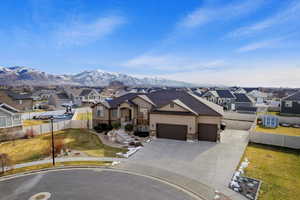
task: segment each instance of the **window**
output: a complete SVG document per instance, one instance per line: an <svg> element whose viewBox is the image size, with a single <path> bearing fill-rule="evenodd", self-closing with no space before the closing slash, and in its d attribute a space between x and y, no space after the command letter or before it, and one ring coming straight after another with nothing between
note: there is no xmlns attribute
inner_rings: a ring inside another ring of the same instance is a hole
<svg viewBox="0 0 300 200"><path fill-rule="evenodd" d="M118 111L115 109L113 110L112 111L112 116L113 118L117 118Z"/></svg>
<svg viewBox="0 0 300 200"><path fill-rule="evenodd" d="M6 127L6 117L0 117L0 127Z"/></svg>
<svg viewBox="0 0 300 200"><path fill-rule="evenodd" d="M286 101L285 103L285 107L291 108L293 106L293 102L291 101Z"/></svg>
<svg viewBox="0 0 300 200"><path fill-rule="evenodd" d="M170 108L174 108L174 103L171 103L170 106Z"/></svg>
<svg viewBox="0 0 300 200"><path fill-rule="evenodd" d="M104 111L103 106L98 106L97 109L97 116L100 117L104 117Z"/></svg>
<svg viewBox="0 0 300 200"><path fill-rule="evenodd" d="M22 104L22 100L19 100L19 104Z"/></svg>

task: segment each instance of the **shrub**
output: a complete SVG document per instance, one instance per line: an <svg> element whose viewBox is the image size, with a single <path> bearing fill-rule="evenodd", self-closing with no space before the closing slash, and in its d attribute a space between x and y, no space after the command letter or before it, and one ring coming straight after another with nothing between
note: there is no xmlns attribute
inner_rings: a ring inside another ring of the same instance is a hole
<svg viewBox="0 0 300 200"><path fill-rule="evenodd" d="M131 124L126 124L125 127L125 131L128 131L129 132L133 131L134 126Z"/></svg>
<svg viewBox="0 0 300 200"><path fill-rule="evenodd" d="M114 129L118 129L122 126L121 125L119 122L116 122L112 123L113 130Z"/></svg>
<svg viewBox="0 0 300 200"><path fill-rule="evenodd" d="M112 126L104 123L99 123L98 125L93 128L98 132L108 131L112 129Z"/></svg>
<svg viewBox="0 0 300 200"><path fill-rule="evenodd" d="M54 150L55 154L55 156L59 154L60 154L61 150L63 150L65 147L64 140L62 139L56 139L54 145L55 152Z"/></svg>
<svg viewBox="0 0 300 200"><path fill-rule="evenodd" d="M27 131L26 129L25 138L28 139L36 137L35 136L34 130L30 129L28 129Z"/></svg>

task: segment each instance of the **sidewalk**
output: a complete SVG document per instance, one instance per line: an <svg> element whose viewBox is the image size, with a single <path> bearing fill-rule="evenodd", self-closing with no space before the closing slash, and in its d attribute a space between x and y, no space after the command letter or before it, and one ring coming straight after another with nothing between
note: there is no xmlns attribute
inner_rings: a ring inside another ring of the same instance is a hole
<svg viewBox="0 0 300 200"><path fill-rule="evenodd" d="M123 161L127 159L123 158L119 158L103 157L100 158L96 157L95 157L71 157L67 158L55 158L55 161L58 162L63 162L80 161L112 161L110 162L117 161ZM16 169L25 167L29 167L31 166L43 164L52 163L52 159L46 159L48 160L43 160L30 162L14 165L13 168Z"/></svg>

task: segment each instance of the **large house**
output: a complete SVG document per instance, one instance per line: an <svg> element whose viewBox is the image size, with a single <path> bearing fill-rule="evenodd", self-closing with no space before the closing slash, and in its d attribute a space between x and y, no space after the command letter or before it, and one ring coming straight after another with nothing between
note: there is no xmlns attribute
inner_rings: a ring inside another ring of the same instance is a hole
<svg viewBox="0 0 300 200"><path fill-rule="evenodd" d="M0 101L0 134L8 131L20 129L22 126L21 113L16 109L4 103L1 103Z"/></svg>
<svg viewBox="0 0 300 200"><path fill-rule="evenodd" d="M65 106L72 106L73 104L72 98L65 92L58 92L60 93L56 93L51 95L50 96L48 100L48 104L54 106L56 108L61 108Z"/></svg>
<svg viewBox="0 0 300 200"><path fill-rule="evenodd" d="M159 138L163 138L183 140L198 140L217 141L220 130L220 126L223 115L223 108L204 99L195 95L192 92L169 90L159 91L147 94L133 93L129 93L112 100L101 102L93 106L93 124L105 123L109 124L113 122L132 123L138 129L141 127L147 127L151 135Z"/></svg>
<svg viewBox="0 0 300 200"><path fill-rule="evenodd" d="M22 93L18 93L14 91L10 90L0 90L0 96L1 102L5 103L19 110L24 111L32 110L34 106L34 102L31 94Z"/></svg>
<svg viewBox="0 0 300 200"><path fill-rule="evenodd" d="M295 115L300 116L300 91L299 91L295 93L282 99L281 102L281 107L280 114L283 115Z"/></svg>
<svg viewBox="0 0 300 200"><path fill-rule="evenodd" d="M203 93L202 97L207 99L207 100L224 107L226 110L230 110L232 109L232 105L234 102L236 97L233 94L229 89L215 89L217 90L213 90L207 91L204 95Z"/></svg>

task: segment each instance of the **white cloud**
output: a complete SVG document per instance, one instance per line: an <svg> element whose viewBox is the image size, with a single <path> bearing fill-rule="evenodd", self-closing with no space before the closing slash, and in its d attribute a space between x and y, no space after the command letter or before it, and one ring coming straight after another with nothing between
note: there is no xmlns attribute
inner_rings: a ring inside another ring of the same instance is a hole
<svg viewBox="0 0 300 200"><path fill-rule="evenodd" d="M261 0L248 0L246 1L242 1L242 3L238 3L226 5L221 7L211 7L209 6L205 7L201 7L197 9L190 13L179 22L178 25L179 28L192 28L207 24L207 23L215 21L221 21L230 19L237 16L244 15L245 15L255 10L260 7L260 5L264 2Z"/></svg>
<svg viewBox="0 0 300 200"><path fill-rule="evenodd" d="M286 29L291 30L289 29L294 28L294 23L298 23L299 22L300 12L300 5L299 1L294 1L285 9L281 9L280 12L257 23L239 28L232 32L227 36L232 37L236 37L247 36L264 31L268 29L270 29L274 27L279 27L280 29L279 30L283 28Z"/></svg>
<svg viewBox="0 0 300 200"><path fill-rule="evenodd" d="M180 81L186 81L198 84L209 85L223 85L232 86L236 85L243 86L254 86L277 87L299 87L300 83L299 75L300 71L300 65L296 66L290 66L286 65L269 67L262 65L260 67L256 67L249 65L249 67L237 68L233 68L225 70L216 71L206 70L193 71L191 72L175 73L166 75L162 75L159 77L165 78L172 79Z"/></svg>
<svg viewBox="0 0 300 200"><path fill-rule="evenodd" d="M122 64L122 66L133 68L137 68L146 67L155 70L159 70L163 71L172 70L180 71L184 69L184 70L188 70L203 69L212 68L224 65L226 63L222 60L211 60L205 61L197 59L197 60L169 54L165 54L167 55L144 55L136 57L127 61Z"/></svg>
<svg viewBox="0 0 300 200"><path fill-rule="evenodd" d="M102 38L110 34L116 30L119 26L125 23L125 19L123 17L119 16L105 16L107 17L102 17L97 19L94 21L88 22L86 23L79 21L72 22L68 24L64 24L62 28L60 29L54 34L58 44L63 46L66 45L71 45L69 46L76 45L85 45L85 44L93 42Z"/></svg>
<svg viewBox="0 0 300 200"><path fill-rule="evenodd" d="M241 53L243 52L247 52L257 50L259 49L272 48L279 44L280 40L281 39L276 39L272 40L268 40L260 41L248 44L239 48L239 49L236 51Z"/></svg>

